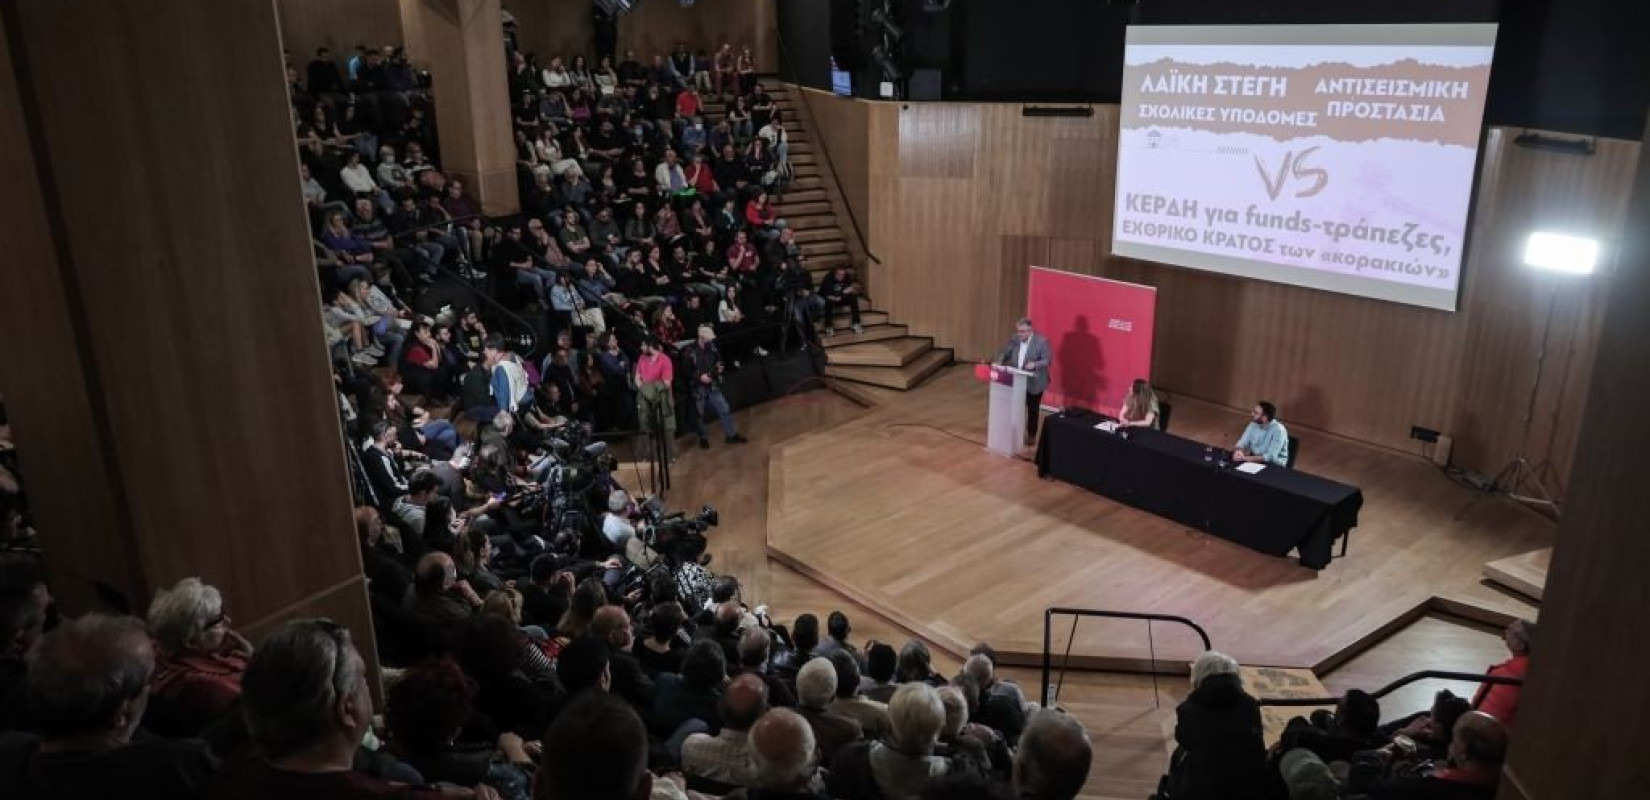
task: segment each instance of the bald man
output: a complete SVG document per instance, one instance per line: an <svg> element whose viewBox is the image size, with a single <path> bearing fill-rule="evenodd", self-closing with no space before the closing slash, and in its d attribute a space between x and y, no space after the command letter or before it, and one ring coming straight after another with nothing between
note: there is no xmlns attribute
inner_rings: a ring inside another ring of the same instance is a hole
<svg viewBox="0 0 1650 800"><path fill-rule="evenodd" d="M715 737L700 732L690 735L683 743L681 761L684 773L706 783L706 790L722 794L733 788L753 786L754 777L748 740L750 728L768 711L767 685L757 676L747 674L736 677L724 691L719 706L723 727Z"/></svg>
<svg viewBox="0 0 1650 800"><path fill-rule="evenodd" d="M641 710L651 708L654 696L654 684L631 651L634 641L632 622L623 606L607 605L597 610L590 625L590 635L606 644L609 650L610 690Z"/></svg>
<svg viewBox="0 0 1650 800"><path fill-rule="evenodd" d="M816 745L812 729L808 722L796 713L787 709L774 709L765 714L752 728L748 737L754 788L764 800L826 800L827 796L814 791ZM748 793L742 789L724 796L724 800L749 800L756 792Z"/></svg>
<svg viewBox="0 0 1650 800"><path fill-rule="evenodd" d="M442 626L467 621L482 604L481 599L467 582L458 579L455 564L450 556L441 552L431 552L422 557L417 563L414 582L402 604L414 614L433 626Z"/></svg>
<svg viewBox="0 0 1650 800"><path fill-rule="evenodd" d="M1055 709L1040 709L1028 718L1013 763L1013 775L1017 796L1023 800L1073 800L1082 789L1088 777L1092 756L1092 746L1082 725L1074 717Z"/></svg>

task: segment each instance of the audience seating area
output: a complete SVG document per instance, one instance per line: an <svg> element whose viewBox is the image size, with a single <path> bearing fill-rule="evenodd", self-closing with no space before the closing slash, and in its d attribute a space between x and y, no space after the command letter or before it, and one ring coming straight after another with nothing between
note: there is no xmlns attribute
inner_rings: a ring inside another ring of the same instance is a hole
<svg viewBox="0 0 1650 800"><path fill-rule="evenodd" d="M728 45L713 55L660 54L649 61L511 57L523 215L488 219L462 184L443 173L427 93L394 49L335 64L324 56L292 76L295 127L327 301L322 313L336 360L356 491L356 529L370 596L384 701L375 704L361 635L327 620L290 620L252 644L234 629L235 598L194 577L156 593L142 618L93 614L61 620L53 606L2 406L0 426L0 797L437 797L439 784L482 798L1031 798L1052 800L1082 795L1098 747L1074 715L1040 707L998 672L990 645L975 646L956 676L939 675L922 640L895 645L857 640L848 616L770 609L705 556L717 512L675 512L623 482L596 431L642 429L674 439L680 404L701 433L705 414L722 417L726 442L742 443L715 388L724 371L790 346L898 341L907 331L867 312L813 159L790 115ZM1472 699L1441 695L1429 713L1388 721L1368 694L1349 692L1336 709L1292 720L1275 746L1264 742L1259 707L1232 660L1212 651L1197 660L1158 798L1492 798L1516 709L1517 686L1491 686ZM1532 626L1518 622L1506 631L1510 658L1491 674L1523 676ZM512 332L515 323L545 346L537 362Z"/></svg>

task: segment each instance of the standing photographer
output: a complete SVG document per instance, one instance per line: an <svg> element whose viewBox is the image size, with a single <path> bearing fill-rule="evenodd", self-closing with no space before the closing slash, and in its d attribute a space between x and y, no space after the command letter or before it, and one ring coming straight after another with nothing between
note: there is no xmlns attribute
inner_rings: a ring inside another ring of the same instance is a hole
<svg viewBox="0 0 1650 800"><path fill-rule="evenodd" d="M700 325L696 342L684 351L683 356L687 364L695 403L693 421L700 449L709 449L709 441L704 419L707 405L718 416L727 444L745 444L747 439L738 433L728 404L721 390L724 366L715 343L715 334L711 325Z"/></svg>

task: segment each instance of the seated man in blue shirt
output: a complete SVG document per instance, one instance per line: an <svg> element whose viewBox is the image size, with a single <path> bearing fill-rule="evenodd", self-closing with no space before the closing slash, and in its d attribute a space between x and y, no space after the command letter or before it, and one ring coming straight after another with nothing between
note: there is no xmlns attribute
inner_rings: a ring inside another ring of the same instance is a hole
<svg viewBox="0 0 1650 800"><path fill-rule="evenodd" d="M1235 447L1233 458L1239 462L1258 462L1276 466L1286 466L1288 459L1288 436L1285 426L1276 420L1276 408L1271 402L1261 401L1252 410L1251 420Z"/></svg>

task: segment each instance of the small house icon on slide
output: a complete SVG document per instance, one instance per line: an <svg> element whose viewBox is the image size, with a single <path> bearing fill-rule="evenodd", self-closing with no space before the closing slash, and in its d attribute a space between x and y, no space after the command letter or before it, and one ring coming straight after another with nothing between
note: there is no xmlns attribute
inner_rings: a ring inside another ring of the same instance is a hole
<svg viewBox="0 0 1650 800"><path fill-rule="evenodd" d="M1162 146L1162 135L1160 131L1152 130L1145 135L1147 140L1146 145L1149 148L1158 148Z"/></svg>

